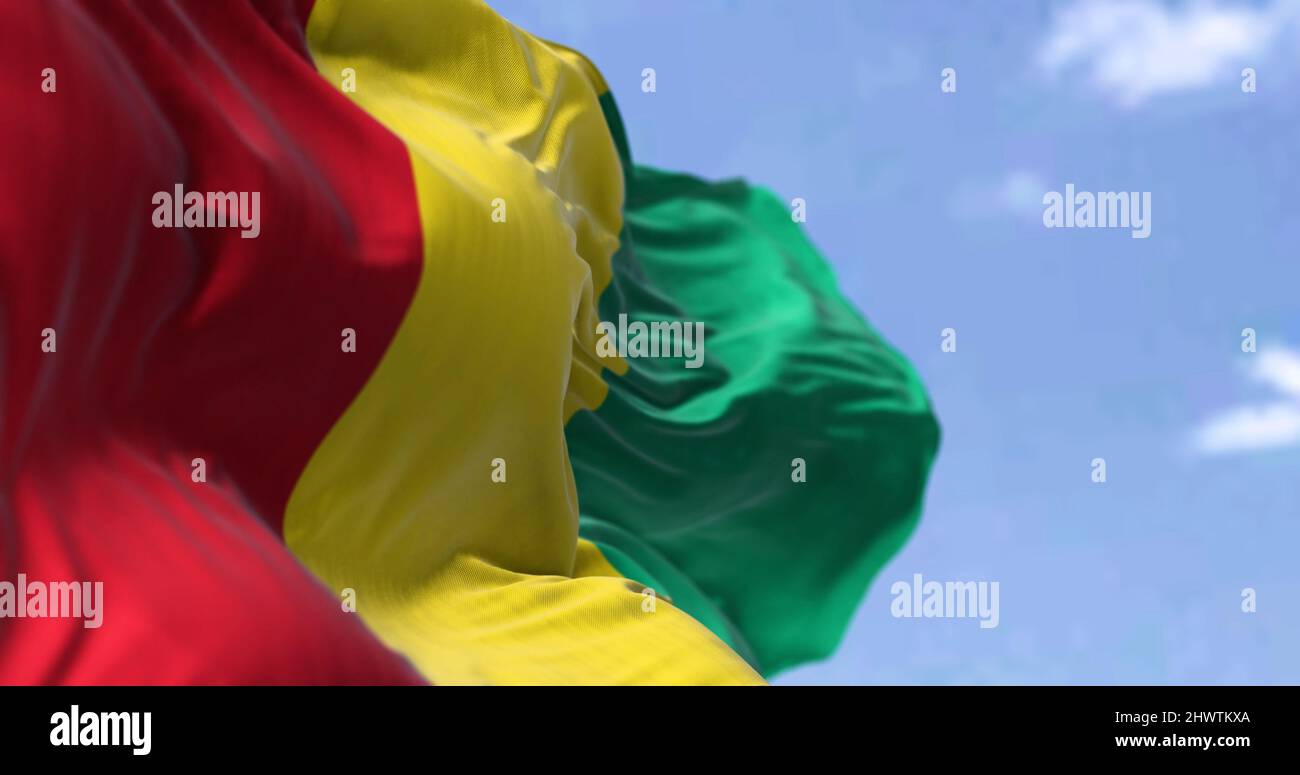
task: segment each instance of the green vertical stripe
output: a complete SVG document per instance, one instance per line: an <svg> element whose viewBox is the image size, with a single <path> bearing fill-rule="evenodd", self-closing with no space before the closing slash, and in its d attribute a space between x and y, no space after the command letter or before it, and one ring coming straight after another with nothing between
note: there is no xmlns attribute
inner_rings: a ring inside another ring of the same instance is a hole
<svg viewBox="0 0 1300 775"><path fill-rule="evenodd" d="M570 421L566 434L579 492L582 535L597 544L620 572L655 587L733 646L766 675L831 653L873 577L914 530L940 432L922 387L910 365L877 334L839 293L832 272L791 217L790 209L771 193L738 180L715 183L632 165L617 109L607 94L601 101L625 164L627 199L622 247L614 260L615 279L599 300L602 319L700 321L706 326L704 367L688 370L680 358L633 358L622 378L607 372L611 393L596 413L580 413ZM792 459L806 460L807 482L792 482Z"/></svg>

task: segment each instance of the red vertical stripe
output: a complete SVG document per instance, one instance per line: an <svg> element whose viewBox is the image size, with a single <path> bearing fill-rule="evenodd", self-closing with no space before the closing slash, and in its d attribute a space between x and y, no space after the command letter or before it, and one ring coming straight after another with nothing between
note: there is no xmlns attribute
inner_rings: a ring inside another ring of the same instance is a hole
<svg viewBox="0 0 1300 775"><path fill-rule="evenodd" d="M412 677L401 661L349 619L276 540L287 496L309 456L376 367L412 296L421 268L421 233L405 146L318 76L301 46L302 2L192 2L140 6L112 1L7 3L0 7L1 48L0 195L0 582L17 576L105 581L106 625L87 631L79 623L0 619L0 682L47 680L384 680ZM237 228L161 229L152 226L152 195L180 184L188 191L260 192L261 236L242 240ZM209 482L190 482L189 460L205 458ZM340 351L343 328L357 331L357 353ZM42 353L42 329L56 329L57 353ZM43 68L56 70L57 92L42 93Z"/></svg>

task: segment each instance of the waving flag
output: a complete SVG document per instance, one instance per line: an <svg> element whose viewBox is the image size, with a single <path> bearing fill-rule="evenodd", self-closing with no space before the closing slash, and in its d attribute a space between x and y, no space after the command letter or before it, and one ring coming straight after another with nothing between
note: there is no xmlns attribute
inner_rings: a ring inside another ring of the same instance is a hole
<svg viewBox="0 0 1300 775"><path fill-rule="evenodd" d="M0 55L7 112L0 129L5 175L0 191L0 581L103 582L98 625L11 592L15 618L0 618L0 682L748 683L832 651L870 580L914 528L939 432L916 375L839 294L830 271L776 196L738 181L715 184L633 165L616 107L598 71L577 53L523 33L476 0L192 3L21 3L0 8L0 26L16 33Z"/></svg>

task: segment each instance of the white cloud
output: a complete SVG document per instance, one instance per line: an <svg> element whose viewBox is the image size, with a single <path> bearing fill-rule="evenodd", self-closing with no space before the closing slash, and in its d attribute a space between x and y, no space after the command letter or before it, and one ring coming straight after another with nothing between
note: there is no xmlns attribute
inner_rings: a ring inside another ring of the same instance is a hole
<svg viewBox="0 0 1300 775"><path fill-rule="evenodd" d="M963 184L956 188L951 204L951 210L954 216L961 220L986 218L1001 215L1040 215L1042 211L1042 199L1048 188L1039 175L1029 170L1020 169L1010 171L999 180Z"/></svg>
<svg viewBox="0 0 1300 775"><path fill-rule="evenodd" d="M1251 375L1257 380L1271 385L1276 389L1291 396L1300 402L1300 353L1283 348L1259 352L1257 364Z"/></svg>
<svg viewBox="0 0 1300 775"><path fill-rule="evenodd" d="M1206 454L1221 454L1300 446L1300 353L1286 348L1277 348L1255 354L1250 375L1255 381L1269 385L1284 396L1262 403L1236 406L1212 418L1196 430L1194 442L1197 450Z"/></svg>
<svg viewBox="0 0 1300 775"><path fill-rule="evenodd" d="M1243 67L1259 67L1286 30L1300 20L1300 1L1278 0L1264 6L1210 2L1170 5L1152 0L1080 0L1057 13L1047 38L1038 53L1038 60L1053 76L1080 67L1091 85L1124 106L1135 107L1154 95L1198 89L1216 83L1239 83Z"/></svg>

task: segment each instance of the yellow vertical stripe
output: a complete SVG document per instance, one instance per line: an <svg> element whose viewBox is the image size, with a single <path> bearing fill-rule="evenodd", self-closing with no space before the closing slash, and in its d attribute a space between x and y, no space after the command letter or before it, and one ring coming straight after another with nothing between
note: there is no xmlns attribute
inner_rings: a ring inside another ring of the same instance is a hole
<svg viewBox="0 0 1300 775"><path fill-rule="evenodd" d="M638 584L618 576L594 546L577 538L577 501L563 427L571 412L599 405L606 391L594 353L595 300L608 281L621 220L622 180L617 154L597 101L598 83L579 61L514 28L476 0L452 0L432 5L420 0L318 0L307 29L309 47L323 76L337 84L348 66L356 71L356 91L347 95L401 138L410 150L424 237L424 271L407 315L371 379L313 456L290 497L284 524L286 542L331 587L355 589L358 611L385 642L405 653L434 682L591 683L760 682L759 676L708 630L660 598L651 605ZM505 483L490 478L497 458L505 462Z"/></svg>

